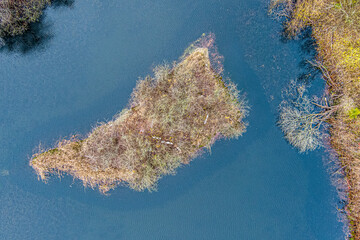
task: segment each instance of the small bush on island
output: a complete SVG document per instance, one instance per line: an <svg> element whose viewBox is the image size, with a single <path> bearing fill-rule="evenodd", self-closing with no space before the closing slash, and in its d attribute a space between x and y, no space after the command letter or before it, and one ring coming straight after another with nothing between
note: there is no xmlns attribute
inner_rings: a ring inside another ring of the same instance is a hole
<svg viewBox="0 0 360 240"><path fill-rule="evenodd" d="M0 0L0 37L21 35L29 28L29 24L37 21L40 17L45 6L50 4L50 0Z"/></svg>
<svg viewBox="0 0 360 240"><path fill-rule="evenodd" d="M130 188L139 191L156 189L157 182L163 175L174 174L178 167L189 162L201 153L203 149L209 148L217 139L238 137L245 131L246 125L243 121L248 109L246 102L240 95L234 84L229 80L225 80L220 76L222 68L213 69L210 61L215 60L218 64L220 58L216 57L212 59L208 56L218 56L214 44L214 36L210 34L195 42L190 50L181 58L179 63L174 63L172 67L165 65L159 66L154 69L154 77L148 76L138 82L132 94L128 107L115 116L113 120L94 128L90 134L81 141L75 137L59 141L56 148L46 151L41 151L35 154L30 161L30 165L34 168L40 178L45 181L50 174L54 173L58 174L67 173L81 180L85 186L98 187L101 192L105 193L122 183L127 184Z"/></svg>

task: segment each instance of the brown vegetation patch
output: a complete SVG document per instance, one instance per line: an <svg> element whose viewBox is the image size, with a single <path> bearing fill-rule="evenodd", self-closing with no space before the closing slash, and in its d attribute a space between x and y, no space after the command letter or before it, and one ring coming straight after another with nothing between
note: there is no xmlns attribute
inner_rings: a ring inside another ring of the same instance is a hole
<svg viewBox="0 0 360 240"><path fill-rule="evenodd" d="M25 32L28 28L30 23L37 21L40 17L45 6L50 4L50 0L0 0L0 37L8 36L14 36L19 35Z"/></svg>
<svg viewBox="0 0 360 240"><path fill-rule="evenodd" d="M85 186L98 187L100 191L104 193L121 183L127 184L133 189L140 191L146 189L153 190L159 178L165 174L175 174L175 169L183 164L187 164L205 148L209 148L217 138L232 138L241 135L245 130L246 125L242 121L248 111L244 99L240 97L235 85L229 81L224 81L221 76L212 69L207 48L194 47L179 63L174 63L173 68L165 65L154 68L154 77L147 76L145 79L139 80L134 90L128 107L115 117L113 121L102 124L94 129L86 138L81 141L75 138L60 141L56 148L46 151L41 151L33 156L30 163L41 179L46 180L49 174L54 173L60 174L67 173L83 181Z"/></svg>

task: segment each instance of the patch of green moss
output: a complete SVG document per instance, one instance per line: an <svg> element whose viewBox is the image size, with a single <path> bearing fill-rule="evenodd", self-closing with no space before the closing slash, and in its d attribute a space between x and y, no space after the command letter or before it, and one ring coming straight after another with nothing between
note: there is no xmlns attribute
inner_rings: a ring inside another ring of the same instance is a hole
<svg viewBox="0 0 360 240"><path fill-rule="evenodd" d="M348 114L349 114L349 118L352 119L356 119L359 114L360 116L360 110L357 108L353 108L355 109L351 109Z"/></svg>
<svg viewBox="0 0 360 240"><path fill-rule="evenodd" d="M46 152L50 154L55 154L59 152L58 148L53 148L55 149L51 149Z"/></svg>

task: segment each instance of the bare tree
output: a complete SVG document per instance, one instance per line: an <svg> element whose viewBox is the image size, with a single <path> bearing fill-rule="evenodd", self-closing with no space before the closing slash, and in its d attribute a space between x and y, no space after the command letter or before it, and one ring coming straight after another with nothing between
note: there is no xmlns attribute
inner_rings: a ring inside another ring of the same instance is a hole
<svg viewBox="0 0 360 240"><path fill-rule="evenodd" d="M299 149L300 152L312 151L322 146L323 127L326 125L326 120L335 113L338 108L338 105L330 106L325 97L319 100L314 97L312 99L305 95L306 91L306 88L304 84L298 84L294 81L291 81L289 88L285 92L286 99L280 104L280 112L278 124L285 135L286 140L295 147Z"/></svg>

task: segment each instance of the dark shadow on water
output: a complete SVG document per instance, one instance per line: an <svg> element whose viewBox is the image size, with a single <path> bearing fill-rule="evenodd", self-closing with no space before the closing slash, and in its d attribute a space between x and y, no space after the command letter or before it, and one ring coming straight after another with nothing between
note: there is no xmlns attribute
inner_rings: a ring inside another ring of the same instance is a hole
<svg viewBox="0 0 360 240"><path fill-rule="evenodd" d="M281 31L280 40L282 43L286 44L292 41L296 41L300 48L300 55L301 59L299 67L302 71L295 80L306 85L310 85L312 83L317 79L321 78L321 72L313 63L315 62L317 53L316 48L316 42L312 35L312 31L310 27L308 27L303 30L295 37L289 37L286 33L285 28Z"/></svg>
<svg viewBox="0 0 360 240"><path fill-rule="evenodd" d="M311 28L308 27L302 31L300 36L299 37L301 53L302 56L305 56L304 55L308 57L308 56L315 57L317 52L316 51L316 42L314 38L312 37L312 33Z"/></svg>
<svg viewBox="0 0 360 240"><path fill-rule="evenodd" d="M30 24L29 28L24 34L12 37L5 37L4 40L5 45L0 49L1 52L18 52L22 54L27 54L33 51L38 50L42 50L46 47L47 43L51 40L53 36L51 30L52 24L44 20L45 16L44 13L40 18L38 22Z"/></svg>
<svg viewBox="0 0 360 240"><path fill-rule="evenodd" d="M315 67L311 64L311 60L306 59L306 60L301 61L299 68L303 69L303 72L298 75L297 80L299 83L305 83L303 84L308 85L315 81L315 79L319 78L321 75L319 69Z"/></svg>
<svg viewBox="0 0 360 240"><path fill-rule="evenodd" d="M49 41L53 38L53 34L51 30L53 23L46 19L46 8L43 13L37 22L31 23L28 30L24 33L20 35L16 36L7 36L3 38L3 43L4 45L0 48L0 52L7 52L9 53L14 52L24 54L22 55L28 54L34 51L43 50L46 48ZM70 8L74 6L75 0L53 0L50 7L56 9L62 7L66 7Z"/></svg>
<svg viewBox="0 0 360 240"><path fill-rule="evenodd" d="M53 0L51 4L51 7L55 8L62 7L73 7L73 6L75 2L75 0Z"/></svg>
<svg viewBox="0 0 360 240"><path fill-rule="evenodd" d="M315 61L317 52L316 51L316 42L312 35L312 31L310 27L308 27L303 30L297 35L294 37L289 37L286 32L284 23L282 28L279 41L283 43L283 44L287 44L293 41L296 41L300 47L300 56L302 60L300 62L299 67L303 71L297 76L296 81L303 83L307 85L311 84L314 80L320 78L321 74L320 70L311 63Z"/></svg>
<svg viewBox="0 0 360 240"><path fill-rule="evenodd" d="M298 77L297 79L298 81L307 85L311 84L314 80L319 78L321 76L321 72L319 70L313 63L315 62L317 53L316 48L316 42L314 38L313 38L311 34L312 34L311 28L305 28L307 29L303 30L299 38L300 52L302 59L299 66L303 71L302 72Z"/></svg>

